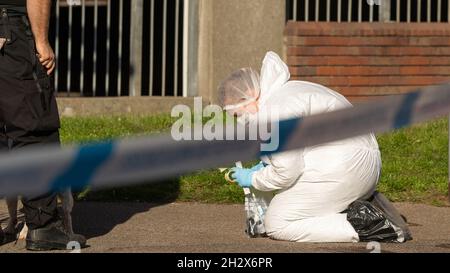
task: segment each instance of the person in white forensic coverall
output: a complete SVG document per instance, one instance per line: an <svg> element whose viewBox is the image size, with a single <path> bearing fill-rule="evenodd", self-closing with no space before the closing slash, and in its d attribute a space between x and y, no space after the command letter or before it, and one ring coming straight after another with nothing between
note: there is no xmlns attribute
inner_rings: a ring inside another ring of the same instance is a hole
<svg viewBox="0 0 450 273"><path fill-rule="evenodd" d="M235 168L233 176L242 187L252 187L263 192L276 192L267 210L265 217L265 227L267 235L273 239L300 242L355 242L359 240L357 232L347 220L344 211L355 200L370 197L375 190L380 175L381 165L381 156L375 136L370 134L306 148L272 155L262 159L261 163L251 169ZM264 59L260 79L257 72L248 68L238 70L225 80L219 88L220 101L227 112L238 117L241 122L250 122L265 112L278 112L280 120L308 116L353 106L341 94L321 85L304 81L289 81L290 75L287 65L274 52L269 52Z"/></svg>

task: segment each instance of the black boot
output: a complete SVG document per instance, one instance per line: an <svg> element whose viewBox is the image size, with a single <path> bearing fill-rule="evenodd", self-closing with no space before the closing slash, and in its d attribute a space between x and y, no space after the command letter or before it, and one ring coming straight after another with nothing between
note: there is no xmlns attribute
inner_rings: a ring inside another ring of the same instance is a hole
<svg viewBox="0 0 450 273"><path fill-rule="evenodd" d="M4 233L0 225L0 246L3 245L4 239Z"/></svg>
<svg viewBox="0 0 450 273"><path fill-rule="evenodd" d="M72 249L68 247L68 242L76 242L79 244L80 248L84 248L86 245L86 240L84 236L76 234L71 234L66 231L63 224L61 220L51 223L45 227L32 230L29 230L27 235L26 242L26 246L27 250L39 251L52 250L61 250Z"/></svg>
<svg viewBox="0 0 450 273"><path fill-rule="evenodd" d="M16 238L15 234L9 234L4 232L0 226L0 246L3 245L7 244L16 240Z"/></svg>
<svg viewBox="0 0 450 273"><path fill-rule="evenodd" d="M13 232L11 234L11 231L3 231L4 238L3 240L3 244L8 244L8 243L16 241L18 238L19 233L22 229L24 225L22 222L21 224L17 225L16 226ZM0 238L0 242L1 244L1 240Z"/></svg>
<svg viewBox="0 0 450 273"><path fill-rule="evenodd" d="M5 245L9 243L13 242L17 239L14 237L15 236L4 232L0 226L0 246Z"/></svg>

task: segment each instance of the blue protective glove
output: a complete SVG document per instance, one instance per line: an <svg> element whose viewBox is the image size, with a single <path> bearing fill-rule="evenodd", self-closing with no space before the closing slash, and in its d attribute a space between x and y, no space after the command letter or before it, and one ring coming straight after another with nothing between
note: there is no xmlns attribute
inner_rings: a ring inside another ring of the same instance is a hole
<svg viewBox="0 0 450 273"><path fill-rule="evenodd" d="M241 187L250 187L252 184L252 176L255 171L255 170L243 168L235 167L231 168L231 172L232 170L231 178L235 180Z"/></svg>
<svg viewBox="0 0 450 273"><path fill-rule="evenodd" d="M250 170L254 171L258 171L266 166L261 160L258 164L250 168Z"/></svg>

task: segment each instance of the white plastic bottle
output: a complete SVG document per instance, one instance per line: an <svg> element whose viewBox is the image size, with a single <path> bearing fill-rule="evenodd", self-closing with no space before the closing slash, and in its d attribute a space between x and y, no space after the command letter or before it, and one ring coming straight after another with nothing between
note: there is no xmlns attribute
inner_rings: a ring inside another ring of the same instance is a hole
<svg viewBox="0 0 450 273"><path fill-rule="evenodd" d="M264 224L264 218L268 205L267 201L262 194L255 194L256 190L252 188L243 188L245 196L245 205L246 227L245 231L248 236L252 238L259 237L265 237L266 235ZM236 166L242 168L242 162L236 162Z"/></svg>

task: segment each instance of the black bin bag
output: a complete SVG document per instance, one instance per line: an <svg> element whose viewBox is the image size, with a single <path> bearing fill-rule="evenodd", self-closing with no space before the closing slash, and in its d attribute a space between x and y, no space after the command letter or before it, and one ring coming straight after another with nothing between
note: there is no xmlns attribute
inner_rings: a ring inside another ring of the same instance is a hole
<svg viewBox="0 0 450 273"><path fill-rule="evenodd" d="M401 243L412 239L411 234L406 222L388 199L383 194L376 192L367 200L358 200L352 203L344 213L347 213L347 218L358 234L361 242L375 241L382 242L394 242Z"/></svg>

